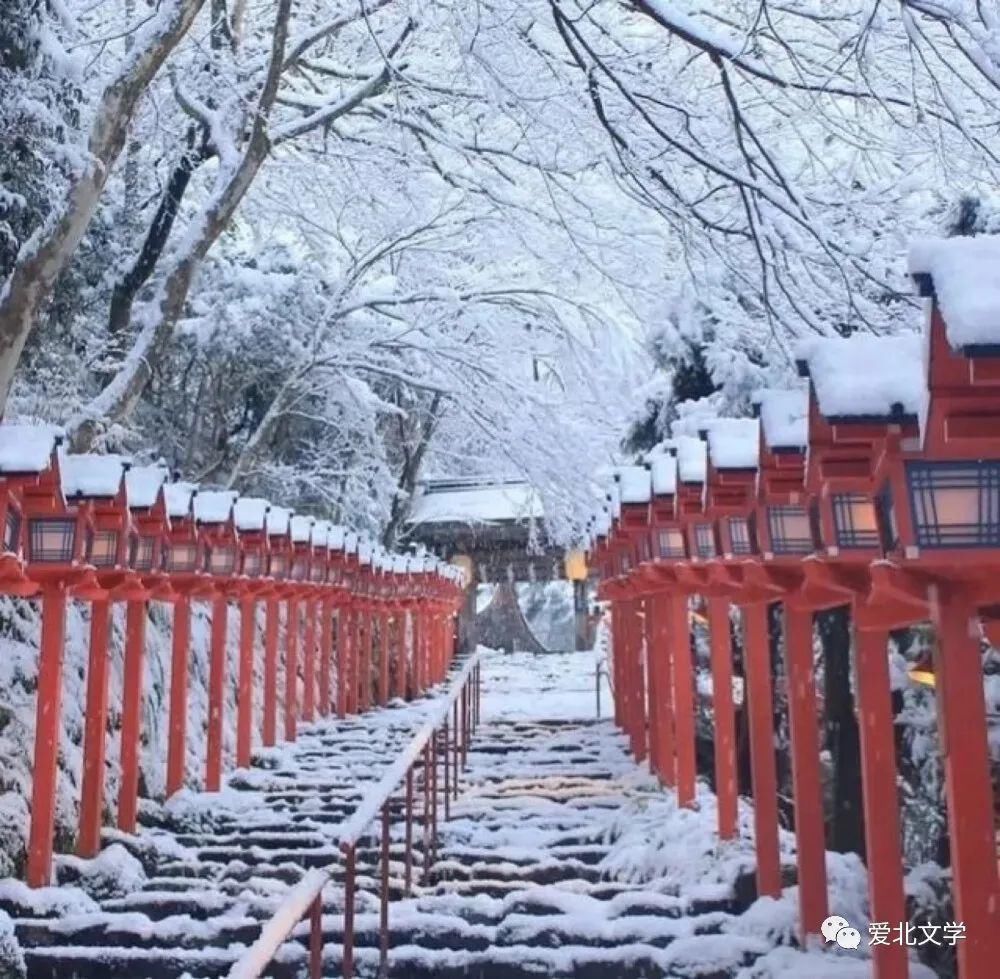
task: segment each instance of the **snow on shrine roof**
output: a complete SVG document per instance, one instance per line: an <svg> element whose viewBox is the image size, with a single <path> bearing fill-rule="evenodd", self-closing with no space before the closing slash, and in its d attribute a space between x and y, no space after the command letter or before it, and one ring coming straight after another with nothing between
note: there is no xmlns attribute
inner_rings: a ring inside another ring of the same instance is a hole
<svg viewBox="0 0 1000 979"><path fill-rule="evenodd" d="M650 470L640 465L620 467L616 473L621 502L625 504L644 504L650 502L652 493L651 476Z"/></svg>
<svg viewBox="0 0 1000 979"><path fill-rule="evenodd" d="M197 484L180 481L165 484L163 488L168 515L172 518L186 518L191 515L192 499L198 490Z"/></svg>
<svg viewBox="0 0 1000 979"><path fill-rule="evenodd" d="M160 489L166 482L169 476L169 470L163 463L154 465L129 468L125 474L126 490L129 507L135 509L147 509L155 505Z"/></svg>
<svg viewBox="0 0 1000 979"><path fill-rule="evenodd" d="M111 498L117 495L121 487L126 465L130 464L127 458L117 455L80 454L76 455L68 454L60 457L59 462L63 494L67 499L81 497Z"/></svg>
<svg viewBox="0 0 1000 979"><path fill-rule="evenodd" d="M345 552L349 554L357 553L359 542L359 537L356 531L348 530L345 535L344 548Z"/></svg>
<svg viewBox="0 0 1000 979"><path fill-rule="evenodd" d="M677 455L678 477L682 483L704 483L707 475L707 447L705 442L699 438L682 435L674 439Z"/></svg>
<svg viewBox="0 0 1000 979"><path fill-rule="evenodd" d="M925 276L930 278L944 320L949 343L955 349L978 345L994 345L1000 343L1000 235L980 235L972 237L956 237L944 239L926 238L913 241L909 253L909 271L918 281Z"/></svg>
<svg viewBox="0 0 1000 979"><path fill-rule="evenodd" d="M220 524L228 522L233 514L234 505L238 495L235 491L225 490L201 491L195 496L193 503L193 511L196 522L203 524Z"/></svg>
<svg viewBox="0 0 1000 979"><path fill-rule="evenodd" d="M797 352L798 358L807 362L820 411L826 418L849 417L890 417L898 405L905 415L922 416L927 397L922 338L917 332L888 336L855 334L847 338L818 338L802 344Z"/></svg>
<svg viewBox="0 0 1000 979"><path fill-rule="evenodd" d="M346 528L340 525L330 524L327 536L327 545L330 550L344 550L345 538L347 532Z"/></svg>
<svg viewBox="0 0 1000 979"><path fill-rule="evenodd" d="M610 512L606 509L602 509L596 516L594 520L594 531L595 537L607 536L611 529L612 521Z"/></svg>
<svg viewBox="0 0 1000 979"><path fill-rule="evenodd" d="M22 473L39 473L48 468L52 453L62 432L55 426L43 424L16 423L0 425L0 472L9 474Z"/></svg>
<svg viewBox="0 0 1000 979"><path fill-rule="evenodd" d="M758 392L755 399L759 407L760 422L766 445L772 449L788 448L805 449L808 444L808 389L765 389Z"/></svg>
<svg viewBox="0 0 1000 979"><path fill-rule="evenodd" d="M712 464L717 469L756 469L759 464L759 447L760 435L758 419L744 418L720 418L710 423L708 429L708 449Z"/></svg>
<svg viewBox="0 0 1000 979"><path fill-rule="evenodd" d="M266 516L266 526L268 535L286 535L289 531L289 526L293 511L289 508L272 505Z"/></svg>
<svg viewBox="0 0 1000 979"><path fill-rule="evenodd" d="M490 485L475 485L426 490L415 497L409 520L410 524L437 523L487 523L505 521L522 521L543 517L543 510L540 496L530 484L513 482Z"/></svg>
<svg viewBox="0 0 1000 979"><path fill-rule="evenodd" d="M262 531L266 525L270 503L267 499L252 497L239 497L233 507L233 518L238 531Z"/></svg>
<svg viewBox="0 0 1000 979"><path fill-rule="evenodd" d="M677 461L675 456L664 448L664 451L651 452L646 456L650 466L652 493L657 496L672 495L676 493L677 473Z"/></svg>
<svg viewBox="0 0 1000 979"><path fill-rule="evenodd" d="M315 518L305 515L296 515L291 517L290 524L290 532L291 540L295 543L309 543L311 539L313 525L315 522Z"/></svg>
<svg viewBox="0 0 1000 979"><path fill-rule="evenodd" d="M400 574L406 573L409 569L409 563L406 556L397 554L392 557L392 566L391 570L395 573Z"/></svg>
<svg viewBox="0 0 1000 979"><path fill-rule="evenodd" d="M370 564L372 560L373 548L372 542L367 538L359 538L358 545L358 554L359 562L363 564Z"/></svg>

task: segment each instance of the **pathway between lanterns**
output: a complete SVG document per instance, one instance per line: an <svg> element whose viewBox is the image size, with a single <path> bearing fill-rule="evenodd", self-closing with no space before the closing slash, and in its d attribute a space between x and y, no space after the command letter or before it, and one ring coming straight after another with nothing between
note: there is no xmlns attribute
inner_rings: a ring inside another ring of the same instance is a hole
<svg viewBox="0 0 1000 979"><path fill-rule="evenodd" d="M741 841L720 844L716 838L714 797L702 787L697 810L681 810L626 753L625 740L608 720L594 720L593 659L580 654L493 654L484 671L483 722L471 747L461 794L441 832L436 861L410 898L391 903L390 977L498 979L666 977L862 979L871 973L862 953L794 949L796 905L792 888L779 900L752 901L751 813L741 812ZM165 807L144 804L138 837L106 831L104 852L93 862L61 858L58 873L68 886L32 892L13 881L0 883L0 907L12 916L28 979L206 979L223 976L307 868L338 863L337 830L435 703L428 699L359 717L307 726L296 745L258 753L253 768L235 773L220 795L184 793ZM378 959L378 887L373 846L360 855L356 974L374 977ZM830 855L835 910L864 928L865 873L855 859ZM335 885L324 896L324 974L340 976L343 892ZM306 928L302 925L267 975L304 976ZM392 892L401 893L401 825L393 828ZM0 976L7 955L0 916Z"/></svg>

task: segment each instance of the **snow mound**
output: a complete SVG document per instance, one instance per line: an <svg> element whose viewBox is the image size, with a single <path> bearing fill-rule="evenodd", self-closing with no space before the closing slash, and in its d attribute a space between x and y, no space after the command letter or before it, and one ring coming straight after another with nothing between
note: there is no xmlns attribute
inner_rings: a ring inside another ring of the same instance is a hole
<svg viewBox="0 0 1000 979"><path fill-rule="evenodd" d="M88 860L68 855L58 857L57 874L61 883L74 884L95 900L122 897L140 889L147 879L142 863L119 843L115 843L100 852L96 858Z"/></svg>

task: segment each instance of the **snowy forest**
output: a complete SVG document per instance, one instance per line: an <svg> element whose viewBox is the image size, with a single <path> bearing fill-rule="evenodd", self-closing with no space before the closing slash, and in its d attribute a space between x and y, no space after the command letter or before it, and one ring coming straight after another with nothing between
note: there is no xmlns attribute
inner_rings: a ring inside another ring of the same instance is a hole
<svg viewBox="0 0 1000 979"><path fill-rule="evenodd" d="M209 487L235 489L405 545L409 504L423 479L477 475L526 478L544 497L546 529L559 544L579 545L612 465L639 460L688 416L749 415L754 390L796 385L796 345L813 336L919 331L922 317L905 266L911 240L1000 231L1000 6L975 0L312 0L0 0L0 418L57 424L73 451L118 452ZM906 670L926 652L928 635L908 629L891 654L910 894L927 916L947 912L947 844L932 692L906 683ZM829 613L816 629L831 849L863 851L857 742L845 616ZM19 650L0 670L0 690L29 674L37 619L16 601L3 614ZM159 633L149 663L156 710L162 705L167 642ZM154 795L163 718L147 730L143 763ZM81 670L72 689L81 697L86 624L77 610L69 632ZM711 708L701 703L701 768L710 776ZM21 761L2 790L15 790L19 820L29 774ZM208 624L197 620L194 673L204 679ZM9 838L0 870L18 868L24 840ZM16 756L20 742L0 712L3 755ZM791 824L787 751L781 778L783 821ZM82 704L73 704L66 738L78 741ZM740 742L740 785L750 782L745 741ZM74 802L65 797L59 826L71 826ZM701 680L709 675L705 642L699 644ZM1000 665L985 652L991 690ZM62 762L78 771L78 749Z"/></svg>
<svg viewBox="0 0 1000 979"><path fill-rule="evenodd" d="M415 483L428 473L526 472L547 496L547 510L562 537L578 533L590 505L588 475L614 455L624 432L637 447L655 440L687 400L708 396L718 408L745 412L751 388L789 375L795 340L817 333L914 329L916 308L903 272L906 241L921 233L969 233L995 224L1000 12L976 2L859 2L589 3L555 0L448 3L202 0L4 1L0 5L0 406L6 418L40 418L62 425L74 446L164 460L188 478L256 493L398 539Z"/></svg>

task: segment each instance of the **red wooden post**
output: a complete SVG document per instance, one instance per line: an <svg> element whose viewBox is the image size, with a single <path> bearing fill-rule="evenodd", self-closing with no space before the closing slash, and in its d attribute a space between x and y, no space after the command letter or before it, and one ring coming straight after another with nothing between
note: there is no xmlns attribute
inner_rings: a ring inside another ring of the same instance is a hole
<svg viewBox="0 0 1000 979"><path fill-rule="evenodd" d="M825 829L820 765L818 712L813 663L813 614L810 610L785 603L785 649L793 778L800 914L800 927L803 935L820 934L821 924L828 915L827 884L825 861Z"/></svg>
<svg viewBox="0 0 1000 979"><path fill-rule="evenodd" d="M320 607L321 622L318 691L320 717L329 717L331 706L332 634L333 605L331 600L327 598L322 600Z"/></svg>
<svg viewBox="0 0 1000 979"><path fill-rule="evenodd" d="M647 694L646 709L649 722L649 758L650 770L662 780L662 732L663 716L661 666L655 632L658 620L653 608L654 600L650 595L643 600L647 672Z"/></svg>
<svg viewBox="0 0 1000 979"><path fill-rule="evenodd" d="M942 584L932 591L931 609L940 644L935 660L936 688L946 783L953 880L953 897L956 919L966 924L965 939L958 943L959 973L963 979L985 979L996 975L1000 954L1000 899L994 823L994 808L988 751L982 661L974 608L958 587Z"/></svg>
<svg viewBox="0 0 1000 979"><path fill-rule="evenodd" d="M277 739L277 698L278 676L278 647L280 616L280 605L277 598L268 597L265 607L266 612L263 680L263 711L262 741L265 747L273 747Z"/></svg>
<svg viewBox="0 0 1000 979"><path fill-rule="evenodd" d="M407 689L407 659L406 640L409 612L397 608L393 616L394 631L393 654L394 671L393 676L393 695L401 699L405 698Z"/></svg>
<svg viewBox="0 0 1000 979"><path fill-rule="evenodd" d="M715 778L716 784L718 830L721 839L734 839L737 834L737 814L738 792L737 782L735 717L732 686L733 682L729 603L726 598L709 597L707 601L710 638L710 650L713 690Z"/></svg>
<svg viewBox="0 0 1000 979"><path fill-rule="evenodd" d="M346 658L345 675L346 709L348 714L354 714L358 713L359 653L359 647L360 641L359 628L360 611L353 602L348 611L346 623Z"/></svg>
<svg viewBox="0 0 1000 979"><path fill-rule="evenodd" d="M904 895L894 728L888 665L888 633L884 631L855 631L855 656L866 847L871 914L874 921L895 923L907 921ZM909 975L907 947L900 942L872 946L875 979L905 979Z"/></svg>
<svg viewBox="0 0 1000 979"><path fill-rule="evenodd" d="M359 668L359 709L363 712L368 710L371 705L372 685L372 652L374 616L370 606L366 606L359 618L359 641L360 645Z"/></svg>
<svg viewBox="0 0 1000 979"><path fill-rule="evenodd" d="M633 750L636 761L641 762L646 758L647 752L646 680L644 638L643 601L635 599L630 603L632 624L631 631L632 640L631 647L632 678Z"/></svg>
<svg viewBox="0 0 1000 979"><path fill-rule="evenodd" d="M743 607L745 673L754 805L754 832L757 863L757 889L760 896L780 897L782 887L778 835L777 779L774 743L773 702L768 624L768 607L764 602Z"/></svg>
<svg viewBox="0 0 1000 979"><path fill-rule="evenodd" d="M27 882L30 887L48 886L51 881L56 792L58 773L58 753L61 718L62 673L66 609L66 590L61 583L43 585L42 594L42 630L39 663L30 830L28 851Z"/></svg>
<svg viewBox="0 0 1000 979"><path fill-rule="evenodd" d="M315 685L316 679L316 624L317 606L315 598L308 598L304 603L305 628L304 633L303 666L304 694L302 708L302 718L307 722L311 722L315 719L316 693Z"/></svg>
<svg viewBox="0 0 1000 979"><path fill-rule="evenodd" d="M240 633L237 714L236 767L247 767L250 763L254 706L254 642L256 630L256 602L252 597L244 596L240 603Z"/></svg>
<svg viewBox="0 0 1000 979"><path fill-rule="evenodd" d="M418 602L413 609L411 614L412 628L410 676L410 697L419 696L422 691L421 668L423 633L424 626L422 606Z"/></svg>
<svg viewBox="0 0 1000 979"><path fill-rule="evenodd" d="M347 693L348 652L350 629L350 609L348 604L337 611L336 641L337 677L337 715L341 718L346 717L348 700Z"/></svg>
<svg viewBox="0 0 1000 979"><path fill-rule="evenodd" d="M209 697L208 714L205 789L209 792L216 792L221 788L224 703L226 672L226 648L228 617L228 599L219 595L213 602L210 642L210 657L208 691Z"/></svg>
<svg viewBox="0 0 1000 979"><path fill-rule="evenodd" d="M388 638L389 614L383 610L378 617L378 660L379 664L378 703L381 707L387 703L389 694L389 642Z"/></svg>
<svg viewBox="0 0 1000 979"><path fill-rule="evenodd" d="M180 790L184 784L186 772L186 746L188 683L188 663L191 628L191 600L189 595L180 595L174 606L171 666L171 676L166 793L168 797Z"/></svg>
<svg viewBox="0 0 1000 979"><path fill-rule="evenodd" d="M695 802L696 789L694 694L693 690L694 680L689 628L687 596L675 591L668 597L672 659L674 670L674 692L678 805L691 807Z"/></svg>
<svg viewBox="0 0 1000 979"><path fill-rule="evenodd" d="M672 650L670 642L669 619L666 596L660 592L647 600L647 612L653 623L653 640L651 655L656 659L658 676L657 692L658 712L660 775L666 785L674 786L676 782L675 733Z"/></svg>
<svg viewBox="0 0 1000 979"><path fill-rule="evenodd" d="M107 600L98 600L91 604L91 626L87 681L87 691L80 815L77 854L85 859L95 857L100 848L100 833L103 815L106 745L106 730L108 703L108 646L111 606Z"/></svg>
<svg viewBox="0 0 1000 979"><path fill-rule="evenodd" d="M147 617L146 603L142 601L128 601L126 615L126 640L124 666L121 744L121 777L118 806L118 828L125 832L134 833L136 829L140 760L139 752L140 748L145 637Z"/></svg>
<svg viewBox="0 0 1000 979"><path fill-rule="evenodd" d="M285 636L286 642L285 677L284 730L284 740L295 741L297 737L298 658L299 612L297 598L289 596L286 603L286 625Z"/></svg>

